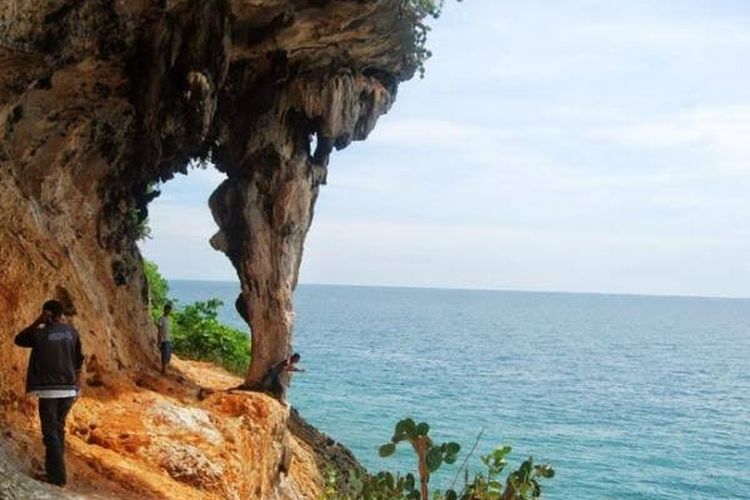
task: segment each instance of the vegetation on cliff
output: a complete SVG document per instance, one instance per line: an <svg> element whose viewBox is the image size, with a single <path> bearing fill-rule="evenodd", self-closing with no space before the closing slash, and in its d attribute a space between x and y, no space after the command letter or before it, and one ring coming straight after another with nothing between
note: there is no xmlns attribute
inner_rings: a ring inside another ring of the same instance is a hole
<svg viewBox="0 0 750 500"><path fill-rule="evenodd" d="M415 41L412 56L414 60L414 64L418 69L420 77L424 77L426 61L432 56L432 52L427 48L427 36L432 29L426 21L431 18L435 19L440 16L444 4L444 0L403 0L402 7L402 11L406 12L414 26L414 33Z"/></svg>
<svg viewBox="0 0 750 500"><path fill-rule="evenodd" d="M165 305L171 302L168 297L169 287L167 280L161 275L156 264L148 260L144 260L144 272L148 285L150 313L154 322L158 321L162 314Z"/></svg>
<svg viewBox="0 0 750 500"><path fill-rule="evenodd" d="M183 358L212 362L238 375L246 373L250 362L249 339L246 333L219 322L218 311L223 304L219 299L214 298L181 306L174 300L169 298L169 284L160 273L156 264L149 261L144 261L144 268L149 287L149 293L151 314L155 322L161 316L164 305L168 303L175 305L171 318L172 338L175 353Z"/></svg>
<svg viewBox="0 0 750 500"><path fill-rule="evenodd" d="M501 446L480 457L485 470L470 474L466 466L479 440L465 458L449 487L445 491L437 489L429 493L430 476L444 464L455 464L460 452L460 445L454 442L436 444L429 435L430 427L426 422L417 423L409 417L396 423L391 441L380 447L379 454L383 457L391 456L400 442L409 443L417 457L417 474L409 472L405 474L383 471L372 474L351 471L345 482L349 490L342 494L341 487L342 482L333 470L329 470L326 477L326 490L322 500L352 500L364 498L372 500L462 500L530 500L540 498L542 491L541 480L555 477L554 469L546 464L535 464L532 457L525 459L516 470L509 473L503 481L501 476L508 464L507 458L513 449L509 446ZM455 483L463 473L463 486L454 490Z"/></svg>

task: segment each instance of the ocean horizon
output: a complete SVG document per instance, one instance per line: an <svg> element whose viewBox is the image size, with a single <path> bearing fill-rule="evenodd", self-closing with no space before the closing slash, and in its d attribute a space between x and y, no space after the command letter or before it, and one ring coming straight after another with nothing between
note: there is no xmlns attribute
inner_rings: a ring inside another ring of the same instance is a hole
<svg viewBox="0 0 750 500"><path fill-rule="evenodd" d="M468 464L472 471L480 468L479 456L502 444L513 446L509 467L514 468L529 455L556 468L556 477L543 483L545 499L748 498L750 459L750 376L746 367L750 354L750 299L736 298L368 286L301 284L295 293L294 349L302 354L302 365L307 371L294 378L289 399L311 423L351 449L368 470L414 471L412 453L404 448L388 459L378 457L378 446L390 440L395 422L407 416L430 423L434 439L459 441L463 449L456 466L444 466L431 481L432 488L447 488L481 429L484 434ZM248 330L232 306L239 290L238 282L170 280L170 295L182 304L217 297L225 302L219 316L225 323Z"/></svg>
<svg viewBox="0 0 750 500"><path fill-rule="evenodd" d="M340 283L299 283L297 287L336 287L402 289L431 290L450 290L476 292L495 292L545 294L552 294L625 296L664 298L708 299L745 300L750 301L750 296L715 295L668 293L649 293L605 291L581 291L529 289L468 287L460 286L433 286L415 285L381 284L376 285L366 284ZM170 284L175 283L191 283L197 285L202 283L211 284L231 284L236 287L239 294L240 281L234 280L178 279L166 278Z"/></svg>

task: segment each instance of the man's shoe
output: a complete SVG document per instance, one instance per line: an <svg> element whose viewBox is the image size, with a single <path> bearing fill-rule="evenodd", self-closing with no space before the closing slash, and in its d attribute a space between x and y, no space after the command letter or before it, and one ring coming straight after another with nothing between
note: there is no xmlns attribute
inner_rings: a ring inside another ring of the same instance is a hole
<svg viewBox="0 0 750 500"><path fill-rule="evenodd" d="M40 472L32 472L31 477L36 480L42 482L56 486L63 487L67 484L65 480L59 481L61 480L53 481L46 473Z"/></svg>
<svg viewBox="0 0 750 500"><path fill-rule="evenodd" d="M32 478L38 481L49 483L49 479L46 473L37 471L32 471L30 475Z"/></svg>

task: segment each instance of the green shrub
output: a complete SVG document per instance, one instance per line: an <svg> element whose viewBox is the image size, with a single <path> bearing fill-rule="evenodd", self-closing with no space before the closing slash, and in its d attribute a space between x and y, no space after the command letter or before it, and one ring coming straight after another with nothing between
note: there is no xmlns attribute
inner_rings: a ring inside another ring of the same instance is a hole
<svg viewBox="0 0 750 500"><path fill-rule="evenodd" d="M416 488L414 477L410 474L405 475L404 490L408 498L427 498L430 474L436 471L444 463L453 465L460 450L460 445L454 442L435 444L429 435L430 426L424 422L417 424L412 419L408 418L398 422L395 427L394 434L390 442L381 446L379 452L381 457L391 456L395 451L398 444L402 442L408 442L417 456L419 481L419 492Z"/></svg>
<svg viewBox="0 0 750 500"><path fill-rule="evenodd" d="M426 20L438 18L440 16L445 0L401 0L399 7L401 15L409 21L413 26L415 39L414 51L410 56L419 73L420 77L424 77L426 61L432 56L432 52L427 48L427 38L431 29Z"/></svg>
<svg viewBox="0 0 750 500"><path fill-rule="evenodd" d="M156 323L163 313L163 308L165 304L170 303L168 296L169 288L167 280L162 277L156 264L145 259L143 262L144 273L148 283L149 293L149 301L151 316Z"/></svg>
<svg viewBox="0 0 750 500"><path fill-rule="evenodd" d="M449 500L526 500L541 498L541 488L540 479L554 477L554 469L547 464L535 465L531 456L522 463L517 470L509 473L504 483L500 480L500 475L507 465L506 457L513 449L509 446L503 446L495 449L492 453L482 456L481 459L486 468L486 473L482 472L476 473L470 482L466 473L464 486L461 492L457 494L449 489L445 498Z"/></svg>
<svg viewBox="0 0 750 500"><path fill-rule="evenodd" d="M246 333L223 324L218 319L218 311L223 303L218 299L214 298L204 302L196 302L181 308L175 307L171 316L171 333L174 351L179 356L183 358L213 362L238 375L245 375L250 364L249 337ZM168 298L169 287L167 280L162 277L155 263L144 260L144 271L148 284L151 316L156 323L162 315L164 304L175 302Z"/></svg>
<svg viewBox="0 0 750 500"><path fill-rule="evenodd" d="M225 368L235 374L244 375L248 369L250 360L249 343L249 338L246 333L223 324L218 319L218 309L223 305L219 299L211 299L204 302L196 302L174 312L172 321L173 329L172 339L175 353L180 356L190 359L210 361Z"/></svg>
<svg viewBox="0 0 750 500"><path fill-rule="evenodd" d="M464 470L464 487L459 491L454 490L453 485L445 491L434 490L430 496L428 489L430 474L439 469L442 464L454 464L461 447L455 442L435 444L429 436L429 425L423 422L418 424L408 418L398 422L390 442L380 447L379 454L384 457L391 456L400 442L409 442L417 457L417 473L395 474L385 471L364 475L355 471L350 472L346 481L347 491L337 491L338 486L342 483L333 470L327 470L324 500L352 500L356 499L381 500L481 500L529 500L542 497L540 479L554 477L554 470L548 465L535 465L531 457L521 463L518 469L508 474L506 480L502 481L500 476L507 465L506 457L512 452L509 446L498 447L493 452L481 457L487 471L475 473L471 481L468 471L464 469L471 453L466 457L459 471Z"/></svg>

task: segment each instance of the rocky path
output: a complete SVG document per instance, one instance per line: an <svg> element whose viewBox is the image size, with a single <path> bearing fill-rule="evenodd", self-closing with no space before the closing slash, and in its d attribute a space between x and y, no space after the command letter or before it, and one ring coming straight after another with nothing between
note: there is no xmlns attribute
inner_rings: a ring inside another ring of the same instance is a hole
<svg viewBox="0 0 750 500"><path fill-rule="evenodd" d="M240 379L208 363L176 360L172 371L166 377L155 372L125 373L118 377L110 375L99 377L93 387L87 387L68 418L68 445L69 485L64 491L30 479L31 471L41 469L42 448L32 400L22 402L10 423L12 449L0 456L0 498L173 498L178 499L315 498L321 490L322 479L311 447L298 442L288 430L289 409L261 394L226 391L240 383ZM12 456L26 457L17 465Z"/></svg>

